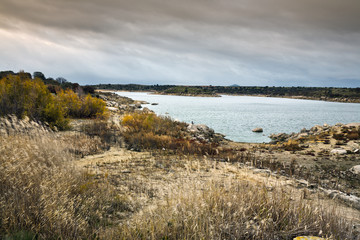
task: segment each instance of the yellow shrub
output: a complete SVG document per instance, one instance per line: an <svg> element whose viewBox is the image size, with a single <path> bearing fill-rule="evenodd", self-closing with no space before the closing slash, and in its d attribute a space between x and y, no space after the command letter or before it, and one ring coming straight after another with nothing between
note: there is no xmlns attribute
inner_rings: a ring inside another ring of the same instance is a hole
<svg viewBox="0 0 360 240"><path fill-rule="evenodd" d="M64 91L60 91L57 96L57 97L59 101L66 109L69 116L78 117L80 117L80 111L82 103L79 98L77 94L70 89L68 89Z"/></svg>
<svg viewBox="0 0 360 240"><path fill-rule="evenodd" d="M92 118L96 117L101 118L106 118L108 114L108 112L106 108L106 103L101 99L96 98L91 96L89 93L82 101L81 112L82 117L87 117Z"/></svg>
<svg viewBox="0 0 360 240"><path fill-rule="evenodd" d="M33 119L50 122L49 123L52 127L56 126L62 129L67 127L67 121L64 116L64 108L60 105L56 103L54 98L45 85L40 79L35 79L33 80L11 75L0 80L0 117L9 114L14 114L20 118L27 116Z"/></svg>
<svg viewBox="0 0 360 240"><path fill-rule="evenodd" d="M70 89L60 92L57 96L58 101L63 105L67 112L66 112L68 116L76 118L107 118L108 112L106 108L106 104L103 100L93 97L89 94L84 97L79 97L75 92Z"/></svg>
<svg viewBox="0 0 360 240"><path fill-rule="evenodd" d="M56 126L59 130L63 130L67 129L69 125L69 119L64 116L64 112L65 112L63 107L60 103L53 101L51 101L46 107L44 110L43 119L44 120L48 122L52 128Z"/></svg>
<svg viewBox="0 0 360 240"><path fill-rule="evenodd" d="M122 124L130 130L128 131L137 132L151 132L157 135L168 135L177 138L185 137L183 136L184 128L186 127L184 123L175 122L171 118L165 117L160 117L152 113L132 113L134 114L124 116L123 121L122 119Z"/></svg>
<svg viewBox="0 0 360 240"><path fill-rule="evenodd" d="M65 91L60 91L57 96L54 97L50 92L41 79L27 79L20 76L10 75L7 77L0 79L0 117L9 114L14 114L20 118L27 116L35 120L46 121L53 127L57 127L60 129L67 129L69 120L66 117L83 118L105 118L108 116L108 112L106 108L106 104L102 99L95 98L90 95L80 98L76 93L69 89Z"/></svg>

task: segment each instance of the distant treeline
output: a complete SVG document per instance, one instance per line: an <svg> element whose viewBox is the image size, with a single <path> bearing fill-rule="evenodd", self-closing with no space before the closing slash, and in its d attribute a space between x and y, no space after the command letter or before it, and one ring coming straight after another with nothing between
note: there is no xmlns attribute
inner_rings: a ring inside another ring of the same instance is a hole
<svg viewBox="0 0 360 240"><path fill-rule="evenodd" d="M100 84L96 85L90 85L96 89L114 90L125 91L154 91L159 92L164 91L171 88L176 87L176 85L157 85L159 84L153 85L148 85L130 84Z"/></svg>
<svg viewBox="0 0 360 240"><path fill-rule="evenodd" d="M215 95L220 94L245 95L279 97L302 98L334 101L353 102L360 102L360 88L345 88L323 87L272 87L264 86L266 87L246 86L186 86L164 85L157 85L119 84L100 84L98 85L93 85L94 88L99 89L117 90L126 91L153 91L162 94L170 94L187 95L191 94L196 95Z"/></svg>

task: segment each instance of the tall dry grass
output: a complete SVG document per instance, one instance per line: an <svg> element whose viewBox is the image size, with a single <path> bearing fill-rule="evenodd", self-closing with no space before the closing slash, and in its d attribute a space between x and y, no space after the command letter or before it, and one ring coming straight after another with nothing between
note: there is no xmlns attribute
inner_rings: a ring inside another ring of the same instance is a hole
<svg viewBox="0 0 360 240"><path fill-rule="evenodd" d="M42 239L55 238L70 239L95 238L101 228L113 220L109 217L109 213L119 206L123 206L113 190L105 181L96 181L95 176L75 168L72 164L75 158L68 150L71 146L66 141L60 140L52 134L45 134L41 137L20 135L7 137L0 137L0 238L17 236Z"/></svg>
<svg viewBox="0 0 360 240"><path fill-rule="evenodd" d="M117 232L108 235L107 238L130 239L292 239L297 236L307 235L327 237L334 239L358 239L350 224L342 219L334 209L327 209L319 203L309 202L291 193L279 188L270 190L264 185L255 185L248 181L237 181L233 180L225 182L216 180L201 184L192 182L186 186L182 185L181 188L174 189L172 194L160 205L139 214L130 221L120 227Z"/></svg>

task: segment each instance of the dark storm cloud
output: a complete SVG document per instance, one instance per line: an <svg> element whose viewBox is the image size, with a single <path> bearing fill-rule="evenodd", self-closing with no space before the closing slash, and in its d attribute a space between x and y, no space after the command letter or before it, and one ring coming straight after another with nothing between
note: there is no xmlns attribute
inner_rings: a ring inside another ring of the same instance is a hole
<svg viewBox="0 0 360 240"><path fill-rule="evenodd" d="M138 0L134 1L116 0L2 0L0 6L0 34L6 42L0 50L7 46L13 50L12 54L8 51L7 57L1 65L13 63L16 67L20 67L23 56L18 58L13 54L22 49L18 54L38 55L36 67L42 67L53 74L55 67L48 66L49 61L57 64L57 72L63 72L71 77L86 76L87 81L106 79L146 82L153 81L174 83L223 84L236 83L250 85L318 85L326 85L326 79L333 85L342 85L346 79L351 79L351 85L359 82L360 71L357 67L360 63L360 1L356 0L224 0ZM28 62L24 62L24 68L32 65Z"/></svg>

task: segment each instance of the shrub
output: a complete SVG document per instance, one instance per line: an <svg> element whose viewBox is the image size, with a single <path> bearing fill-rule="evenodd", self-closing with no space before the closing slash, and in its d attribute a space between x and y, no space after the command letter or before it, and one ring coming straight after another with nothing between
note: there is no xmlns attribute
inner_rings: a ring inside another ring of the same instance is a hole
<svg viewBox="0 0 360 240"><path fill-rule="evenodd" d="M181 138L185 136L184 132L186 127L186 123L174 122L171 118L167 117L160 117L153 113L133 113L123 117L122 124L131 132L151 132L156 135L166 135L171 136L177 138Z"/></svg>
<svg viewBox="0 0 360 240"><path fill-rule="evenodd" d="M106 107L106 103L101 99L93 97L89 94L84 98L82 99L82 103L80 113L81 111L81 117L90 118L95 118L93 117L102 118L107 118L108 114Z"/></svg>
<svg viewBox="0 0 360 240"><path fill-rule="evenodd" d="M81 112L80 112L82 104L82 103L77 94L70 89L68 89L64 91L62 89L57 95L57 99L66 109L66 114L73 117L81 117Z"/></svg>
<svg viewBox="0 0 360 240"><path fill-rule="evenodd" d="M64 111L65 113L64 107L59 102L55 102L53 99L51 102L47 104L47 105L43 111L43 115L41 119L42 120L48 122L51 128L57 127L60 130L65 130L69 128L69 119L64 116Z"/></svg>
<svg viewBox="0 0 360 240"><path fill-rule="evenodd" d="M117 144L121 146L122 142L122 139L118 128L115 126L110 125L106 120L97 119L95 120L90 122L82 125L80 130L92 138L97 137L99 137L104 145L108 148L110 147L110 144Z"/></svg>
<svg viewBox="0 0 360 240"><path fill-rule="evenodd" d="M74 118L107 118L108 114L106 107L106 103L101 99L93 97L89 94L84 97L79 97L72 89L66 89L68 90L58 92L57 98L67 110L67 115Z"/></svg>
<svg viewBox="0 0 360 240"><path fill-rule="evenodd" d="M65 117L65 110L62 105L56 103L55 99L46 86L40 79L25 79L20 76L10 75L9 76L0 80L0 117L9 114L14 114L20 118L27 116L33 119L44 121L48 121L51 126L56 126L62 129L67 128L67 120Z"/></svg>
<svg viewBox="0 0 360 240"><path fill-rule="evenodd" d="M125 142L128 144L128 148L131 148L135 150L148 149L154 149L169 150L174 153L181 154L215 155L217 152L216 150L217 144L213 143L204 143L188 139L191 138L186 130L186 124L184 123L174 121L168 117L161 117L151 113L134 113L123 117L122 123L126 130L123 134Z"/></svg>
<svg viewBox="0 0 360 240"><path fill-rule="evenodd" d="M0 79L0 116L11 114L14 114L20 118L27 116L34 120L47 121L51 127L56 127L60 129L67 129L69 121L67 117L80 118L104 118L108 117L108 112L106 108L106 104L102 99L95 98L90 95L80 98L73 90L69 89L65 91L61 90L57 93L56 88L52 90L58 94L54 96L40 78L32 79L26 78L21 74L19 75L8 75L7 77Z"/></svg>

